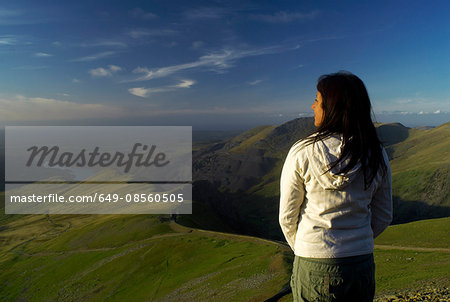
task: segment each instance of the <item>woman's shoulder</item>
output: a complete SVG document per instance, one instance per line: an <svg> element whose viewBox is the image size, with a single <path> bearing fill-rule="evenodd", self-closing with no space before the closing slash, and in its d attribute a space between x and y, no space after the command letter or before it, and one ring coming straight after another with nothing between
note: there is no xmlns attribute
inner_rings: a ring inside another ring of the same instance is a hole
<svg viewBox="0 0 450 302"><path fill-rule="evenodd" d="M304 138L300 139L294 143L291 147L289 151L289 153L293 155L294 154L300 155L301 154L305 154L309 151L307 150L311 148L314 146L312 146L314 142L314 138L316 135L317 134L312 134Z"/></svg>

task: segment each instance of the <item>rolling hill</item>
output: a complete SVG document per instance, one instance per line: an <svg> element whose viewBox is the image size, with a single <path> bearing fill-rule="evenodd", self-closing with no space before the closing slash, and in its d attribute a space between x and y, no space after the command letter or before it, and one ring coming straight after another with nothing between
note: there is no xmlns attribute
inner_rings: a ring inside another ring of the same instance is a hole
<svg viewBox="0 0 450 302"><path fill-rule="evenodd" d="M281 244L256 238L185 228L162 216L147 215L9 215L0 219L0 301L7 301L146 301L261 301L275 294L289 279L289 263L293 260L289 249Z"/></svg>
<svg viewBox="0 0 450 302"><path fill-rule="evenodd" d="M275 218L278 214L279 178L284 159L292 144L314 131L313 118L299 118L278 126L262 126L252 129L232 138L196 151L193 156L194 198L194 209L200 209L204 216L206 209L211 209L209 216L215 217L227 226L227 230L278 240L283 239ZM450 181L450 122L432 129L411 129L397 123L391 124L376 124L377 130L390 158L393 178L394 209L394 224L424 219L450 216L449 179ZM199 217L191 216L181 222L189 226L202 227ZM210 224L204 228L218 229Z"/></svg>
<svg viewBox="0 0 450 302"><path fill-rule="evenodd" d="M102 300L125 301L262 301L274 295L289 281L293 254L285 244L253 237L215 232L183 227L163 215L1 215L0 223L0 301L97 301ZM450 254L449 235L450 217L416 222L389 227L376 241L375 250L377 293L380 297L411 288L419 289L425 284L442 287L449 286ZM279 301L291 301L293 296L287 295Z"/></svg>
<svg viewBox="0 0 450 302"><path fill-rule="evenodd" d="M225 140L217 140L213 145L204 140L194 152L194 194L193 215L178 215L175 222L165 215L4 215L4 196L0 205L0 300L17 301L81 300L85 301L112 300L147 301L261 301L275 294L289 281L293 254L287 246L278 242L239 234L251 234L266 238L281 239L277 222L278 208L278 180L285 154L293 143L313 130L312 119L297 119L279 126L261 126ZM405 221L421 219L429 215L438 217L447 215L448 203L448 134L450 122L434 129L411 129L398 124L377 124L380 135L386 144L393 170L396 217L404 217ZM375 254L378 297L397 292L401 289L420 288L424 283L450 287L448 273L450 266L450 218L441 218L391 226L376 241ZM292 297L286 296L280 301L290 301ZM415 216L408 216L413 208Z"/></svg>

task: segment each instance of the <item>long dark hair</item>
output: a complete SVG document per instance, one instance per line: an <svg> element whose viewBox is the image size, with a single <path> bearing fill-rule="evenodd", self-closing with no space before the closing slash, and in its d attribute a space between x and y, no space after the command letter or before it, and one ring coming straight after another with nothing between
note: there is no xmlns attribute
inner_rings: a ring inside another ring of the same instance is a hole
<svg viewBox="0 0 450 302"><path fill-rule="evenodd" d="M343 147L340 156L329 168L325 173L331 170L349 158L348 164L343 166L337 173L344 174L348 172L359 162L361 163L364 179L366 189L370 186L378 171L381 168L384 174L386 170L381 147L382 146L371 118L371 103L365 86L361 79L349 72L341 71L340 72L331 74L323 75L318 79L317 89L322 96L322 108L324 112L323 120L316 131L314 136L310 136L308 140L313 143L336 134L342 134L343 138Z"/></svg>

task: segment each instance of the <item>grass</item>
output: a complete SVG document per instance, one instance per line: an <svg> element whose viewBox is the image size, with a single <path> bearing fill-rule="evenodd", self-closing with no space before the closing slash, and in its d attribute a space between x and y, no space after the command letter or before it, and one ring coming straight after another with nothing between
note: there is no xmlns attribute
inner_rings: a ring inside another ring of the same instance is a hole
<svg viewBox="0 0 450 302"><path fill-rule="evenodd" d="M4 215L4 203L0 203L0 300L25 300L36 301L59 300L84 300L88 301L107 300L117 301L122 300L141 301L145 300L168 301L261 301L277 293L289 280L292 261L292 254L289 248L281 244L250 237L198 230L184 227L165 221L154 215ZM438 278L449 278L450 264L450 252L420 249L416 248L450 248L450 217L391 226L376 240L376 244L391 247L375 249L377 295L414 286L422 281ZM410 130L410 136L403 142L394 145L392 165L395 193L412 199L428 190L427 185L437 169L448 169L448 132L450 123L430 130ZM241 216L268 226L276 216L267 200L279 193L278 177L282 161L262 178L262 182L247 191L265 202L255 199ZM263 126L247 132L231 141L236 145L232 152L242 152L269 135L272 130L271 126ZM204 208L200 220L190 221L193 226L206 224L215 225L217 217L206 217L212 210ZM251 213L252 207L263 207L268 215L262 218ZM290 301L292 296L286 296L281 301ZM406 248L401 251L398 246Z"/></svg>
<svg viewBox="0 0 450 302"><path fill-rule="evenodd" d="M376 266L376 293L379 295L388 292L394 292L399 289L410 288L425 280L435 279L443 277L447 277L447 281L450 282L448 273L450 270L450 253L434 252L425 252L394 250L380 250L376 249L374 255Z"/></svg>
<svg viewBox="0 0 450 302"><path fill-rule="evenodd" d="M286 246L252 237L198 230L163 221L158 216L146 215L25 215L20 219L2 222L0 226L6 227L1 233L2 243L0 253L0 300L28 300L32 301L63 300L84 300L89 301L106 300L117 301L122 300L141 301L145 300L186 301L261 301L277 293L289 280L292 261L292 254ZM431 248L449 248L450 217L391 226L375 241L377 245L391 245L392 249L375 249L377 295L413 286L424 280L447 277L450 270L450 253L438 251L415 251L414 247ZM412 247L411 250L397 250L395 246ZM289 295L281 301L290 301Z"/></svg>
<svg viewBox="0 0 450 302"><path fill-rule="evenodd" d="M169 222L161 222L157 216L144 215L44 215L25 215L21 219L1 225L6 228L1 234L3 241L10 244L2 244L0 256L0 300L25 300L36 301L59 300L83 300L90 301L106 300L118 301L127 300L135 301L152 300L183 301L260 301L276 293L289 280L289 251L285 246L255 238L189 229Z"/></svg>
<svg viewBox="0 0 450 302"><path fill-rule="evenodd" d="M392 246L392 249L384 249L376 248L374 253L376 269L377 294L389 292L394 292L400 289L413 287L423 281L441 278L446 278L448 284L450 281L449 273L450 269L450 218L433 219L420 221L398 225L388 227L375 241L376 245ZM446 251L432 251L433 248L449 249ZM429 251L420 250L420 248L430 248ZM397 247L404 247L404 250L395 249Z"/></svg>
<svg viewBox="0 0 450 302"><path fill-rule="evenodd" d="M232 153L243 153L254 146L255 144L256 143L262 140L267 137L276 126L262 126L253 129L244 133L245 136L238 136L236 140L232 140L240 143L229 151ZM245 139L241 141L242 138L246 138Z"/></svg>
<svg viewBox="0 0 450 302"><path fill-rule="evenodd" d="M439 248L450 248L450 217L444 218L425 220L404 224L391 226L376 239L375 244L414 247Z"/></svg>

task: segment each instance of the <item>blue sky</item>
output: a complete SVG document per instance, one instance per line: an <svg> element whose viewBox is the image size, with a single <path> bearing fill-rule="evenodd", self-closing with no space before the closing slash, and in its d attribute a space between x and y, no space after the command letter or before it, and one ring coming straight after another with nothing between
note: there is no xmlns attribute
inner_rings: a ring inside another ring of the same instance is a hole
<svg viewBox="0 0 450 302"><path fill-rule="evenodd" d="M322 74L345 70L355 73L366 83L377 120L384 122L399 121L409 126L437 125L450 120L450 1L267 1L0 1L0 119L3 124L51 124L192 125L199 129L229 129L266 124L277 124L297 117L311 116L317 78Z"/></svg>

